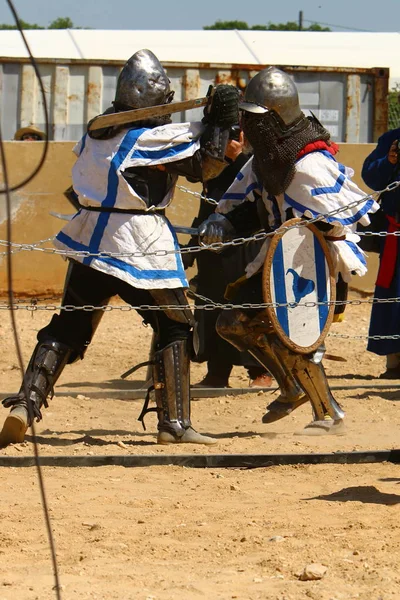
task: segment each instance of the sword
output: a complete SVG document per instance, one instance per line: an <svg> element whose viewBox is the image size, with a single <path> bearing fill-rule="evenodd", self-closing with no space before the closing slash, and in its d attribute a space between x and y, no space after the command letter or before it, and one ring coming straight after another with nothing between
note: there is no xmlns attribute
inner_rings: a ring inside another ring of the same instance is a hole
<svg viewBox="0 0 400 600"><path fill-rule="evenodd" d="M347 359L341 356L332 354L326 353L323 358L327 360L342 362L347 362Z"/></svg>
<svg viewBox="0 0 400 600"><path fill-rule="evenodd" d="M202 107L208 105L209 97L188 100L169 104L160 105L121 112L102 115L97 116L88 123L88 130L92 131L113 126L120 125L137 121L144 120L154 117L168 115L174 113Z"/></svg>
<svg viewBox="0 0 400 600"><path fill-rule="evenodd" d="M199 229L197 228L182 226L176 225L172 225L173 228L176 233L181 234L185 234L193 236L195 236L199 235Z"/></svg>
<svg viewBox="0 0 400 600"><path fill-rule="evenodd" d="M50 215L62 220L69 221L71 221L75 215L76 214L69 215L71 214L64 214L52 211L49 212Z"/></svg>
<svg viewBox="0 0 400 600"><path fill-rule="evenodd" d="M184 234L193 236L198 235L199 231L198 228L189 227L176 225L176 226L172 225L175 232L179 234ZM76 214L64 214L53 211L50 211L49 214L59 219L67 221L71 221Z"/></svg>

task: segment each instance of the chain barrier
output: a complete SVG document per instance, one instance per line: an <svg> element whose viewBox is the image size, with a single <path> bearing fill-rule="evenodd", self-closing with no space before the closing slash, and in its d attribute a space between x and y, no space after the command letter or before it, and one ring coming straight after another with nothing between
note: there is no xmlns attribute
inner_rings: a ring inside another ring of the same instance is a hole
<svg viewBox="0 0 400 600"><path fill-rule="evenodd" d="M216 206L218 205L218 201L212 198L209 198L203 193L196 192L186 187L177 184L176 188L184 192L197 198L199 198L209 204Z"/></svg>
<svg viewBox="0 0 400 600"><path fill-rule="evenodd" d="M59 295L39 298L23 299L14 300L12 309L8 302L0 301L0 310L26 310L32 314L37 311L43 311L52 312L59 311L72 312L76 310L80 310L86 312L96 311L100 310L104 312L119 311L127 312L136 311L152 311L181 310L181 306L173 305L130 305L126 304L122 305L104 305L100 306L90 305L77 306L73 305L45 304L43 305L38 303L61 299ZM205 304L196 304L194 308L197 310L203 310L210 311L214 310L251 309L259 309L285 307L294 308L299 306L308 307L314 307L324 305L353 305L391 303L400 303L400 297L388 298L389 299L375 298L354 299L343 301L336 300L325 302L283 303L248 303L238 304L217 302L192 290L188 290L188 294L193 298L200 300ZM356 335L342 334L330 332L327 336L342 339L365 340L371 339L376 340L386 339L391 340L396 340L400 339L400 335L395 334L380 336Z"/></svg>
<svg viewBox="0 0 400 600"><path fill-rule="evenodd" d="M383 231L379 232L357 232L357 235L362 236L368 237L373 236L383 237L392 236L400 236L400 230L397 230L393 232L387 232Z"/></svg>
<svg viewBox="0 0 400 600"><path fill-rule="evenodd" d="M94 253L87 251L66 251L55 248L41 248L43 244L55 240L54 236L29 244L22 244L0 240L0 246L11 247L11 253L23 251L38 251L66 256L123 257L163 256L171 254L199 252L205 250L218 250L227 246L236 246L255 241L259 241L274 236L276 232L261 231L251 236L238 238L225 242L220 242L207 245L192 246L175 250L164 250L148 253L139 252L125 253L100 252ZM127 311L152 311L181 310L181 306L171 305L124 305L120 306L112 305L99 306L89 305L80 306L48 304L42 305L38 303L59 300L59 295L39 298L23 299L16 299L12 307L6 302L0 301L0 310L25 310L33 312L38 310L71 312L76 310L89 311L100 310L107 312L114 310ZM211 299L189 290L190 295L205 303L196 305L196 310L210 310L259 309L285 307L293 308L298 306L311 307L323 305L353 305L387 303L400 303L400 297L384 299L378 298L356 299L340 301L293 303L252 303L236 304L215 302ZM400 186L400 181L391 182L384 190L375 192L338 209L329 212L308 220L303 220L291 226L281 227L279 231L300 228L337 215L383 193L392 191ZM330 333L330 336L345 339L400 339L400 335L384 336L354 336ZM213 205L218 205L217 201L182 186L176 186L182 191L203 199ZM400 231L390 232L358 232L359 235L372 236L400 235ZM0 252L1 256L8 252Z"/></svg>
<svg viewBox="0 0 400 600"><path fill-rule="evenodd" d="M213 310L252 309L279 308L286 307L291 308L304 307L309 308L326 305L333 306L372 304L400 303L400 297L384 299L378 298L343 300L334 300L325 302L283 303L270 302L250 303L237 304L231 303L220 303L209 300L208 303L195 306L196 310ZM120 306L118 305L81 305L83 306L54 304L48 305L41 305L36 301L29 304L16 304L11 308L10 304L4 302L0 303L0 310L26 310L30 311L45 310L51 311L62 310L68 312L76 310L89 311L97 311L101 310L107 312L115 310L124 311L130 311L134 310L143 311L152 311L181 310L183 305L152 305L148 304L138 305L125 304Z"/></svg>
<svg viewBox="0 0 400 600"><path fill-rule="evenodd" d="M80 306L70 305L63 306L54 304L50 304L40 305L38 299L31 299L30 304L22 304L23 300L16 301L12 308L9 304L0 301L0 310L26 310L32 314L37 311L41 311L54 312L59 311L72 312L76 310L80 310L84 312L99 311L107 312L116 311L129 312L134 311L150 311L181 310L182 307L175 305L123 305L119 306L115 305L105 305L101 306L87 305ZM195 310L220 310L243 309L263 309L269 307L282 307L287 306L292 308L299 306L313 307L325 304L330 305L353 305L386 303L396 303L400 302L400 297L387 299L372 298L368 299L358 299L343 301L318 302L295 303L291 304L275 303L259 303L227 304L217 303L201 295L194 294L200 299L209 303L195 306ZM400 335L396 334L390 335L357 335L341 334L330 332L327 337L351 340L396 340L400 339ZM52 299L53 298L41 299L41 301ZM54 297L54 299L59 299L59 297Z"/></svg>
<svg viewBox="0 0 400 600"><path fill-rule="evenodd" d="M354 335L344 334L328 333L329 337L345 339L362 340L368 339L375 340L383 340L381 339L390 340L396 340L400 339L400 335L396 334L390 335L384 335L380 336L376 335Z"/></svg>
<svg viewBox="0 0 400 600"><path fill-rule="evenodd" d="M175 254L195 253L207 250L220 250L225 247L237 246L252 242L264 240L277 234L275 231L270 232L262 231L248 237L241 237L225 242L218 242L207 245L189 246L177 249L166 250L162 250L151 252L109 252L105 251L99 252L64 250L60 250L56 248L41 248L40 245L55 238L48 238L32 244L21 244L0 240L0 245L15 248L10 252L29 251L39 251L45 253L74 257L110 257L119 258L128 257L137 258L149 256L156 256L160 257ZM385 189L378 191L354 201L347 205L310 219L300 221L290 226L280 226L279 231L297 229L325 220L357 206L385 192L392 191L400 186L400 181L396 181L389 184ZM379 232L379 235L387 235L386 232ZM6 252L0 252L0 256L8 253ZM373 233L368 231L368 235L376 235ZM400 232L396 232L398 236Z"/></svg>

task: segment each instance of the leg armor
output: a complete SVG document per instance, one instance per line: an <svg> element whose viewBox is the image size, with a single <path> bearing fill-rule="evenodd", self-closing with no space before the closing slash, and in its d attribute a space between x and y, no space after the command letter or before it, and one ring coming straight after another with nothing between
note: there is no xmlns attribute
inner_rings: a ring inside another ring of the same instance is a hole
<svg viewBox="0 0 400 600"><path fill-rule="evenodd" d="M192 327L195 323L195 320L187 300L183 288L175 288L173 289L153 289L149 290L151 295L158 305L169 305L182 306L181 310L175 309L164 309L164 313L171 319L175 321L191 325Z"/></svg>
<svg viewBox="0 0 400 600"><path fill-rule="evenodd" d="M49 394L53 395L53 388L69 358L73 351L70 347L53 339L38 343L31 358L24 377L24 381L18 394L4 399L2 403L7 408L11 408L11 412L6 420L0 435L0 445L23 441L26 430L35 418L39 422L42 418L41 410L42 406L48 407L47 398ZM29 394L27 399L26 392Z"/></svg>
<svg viewBox="0 0 400 600"><path fill-rule="evenodd" d="M261 312L252 317L247 315L241 310L236 309L227 313L222 313L217 323L217 332L241 350L246 349L275 376L281 391L281 396L268 406L268 411L263 418L263 422L269 423L277 420L287 415L299 406L309 400L312 405L315 419L322 422L328 414L335 421L340 420L344 417L344 413L331 394L323 367L320 362L322 355L318 351L312 356L305 356L295 353L284 346L277 337L266 315Z"/></svg>
<svg viewBox="0 0 400 600"><path fill-rule="evenodd" d="M171 433L174 437L181 438L191 425L190 418L190 404L189 400L190 388L190 365L187 350L187 341L178 341L171 344L162 350L155 353L155 361L153 373L155 394L158 417L158 430Z"/></svg>
<svg viewBox="0 0 400 600"><path fill-rule="evenodd" d="M178 340L168 345L164 348L154 353L153 370L153 387L155 396L158 419L158 443L162 444L177 443L192 443L210 445L216 443L216 440L198 433L192 427L190 415L190 362L187 348L188 344L187 340ZM148 409L148 399L139 418L142 422L147 411L155 409Z"/></svg>
<svg viewBox="0 0 400 600"><path fill-rule="evenodd" d="M241 351L247 350L256 360L271 372L277 381L281 391L281 401L286 403L286 414L307 401L303 391L298 385L286 363L281 361L271 348L269 338L273 330L265 313L259 312L253 317L238 308L231 311L223 311L218 319L216 328L219 335L228 341Z"/></svg>
<svg viewBox="0 0 400 600"><path fill-rule="evenodd" d="M333 397L329 387L324 369L321 362L323 354L317 351L314 355L303 355L295 353L288 349L276 336L271 344L271 348L279 360L285 363L292 372L294 377L306 394L308 399L311 403L316 421L323 421L327 415L334 421L342 420L344 416L344 412Z"/></svg>

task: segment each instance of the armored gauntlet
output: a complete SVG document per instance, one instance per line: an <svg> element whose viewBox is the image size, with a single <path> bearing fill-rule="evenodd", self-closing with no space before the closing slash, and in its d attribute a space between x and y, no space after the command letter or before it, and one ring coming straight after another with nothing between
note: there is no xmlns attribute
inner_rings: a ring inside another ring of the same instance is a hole
<svg viewBox="0 0 400 600"><path fill-rule="evenodd" d="M235 229L228 219L219 213L213 213L209 218L200 225L199 230L200 243L203 245L207 245L215 243L228 241L234 237L235 233Z"/></svg>

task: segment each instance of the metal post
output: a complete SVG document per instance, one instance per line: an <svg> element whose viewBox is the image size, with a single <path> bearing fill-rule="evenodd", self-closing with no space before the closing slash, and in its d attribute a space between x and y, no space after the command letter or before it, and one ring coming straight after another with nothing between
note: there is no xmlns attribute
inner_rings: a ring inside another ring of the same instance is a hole
<svg viewBox="0 0 400 600"><path fill-rule="evenodd" d="M299 11L299 15L298 26L299 31L302 31L303 27L303 10Z"/></svg>

